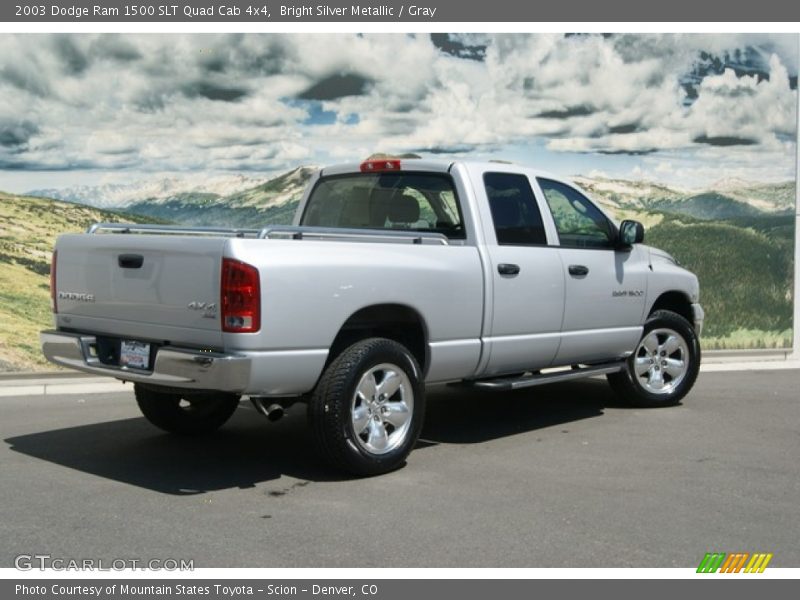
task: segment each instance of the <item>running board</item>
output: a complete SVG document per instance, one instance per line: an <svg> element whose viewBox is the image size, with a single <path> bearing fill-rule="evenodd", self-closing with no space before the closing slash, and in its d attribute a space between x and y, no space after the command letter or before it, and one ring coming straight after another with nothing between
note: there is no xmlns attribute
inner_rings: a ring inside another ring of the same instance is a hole
<svg viewBox="0 0 800 600"><path fill-rule="evenodd" d="M608 374L618 372L625 368L625 360L611 363L604 363L585 367L573 368L569 370L547 373L540 373L519 377L498 378L486 380L476 380L464 383L471 387L496 391L505 391L525 388L552 383L573 380L598 375Z"/></svg>

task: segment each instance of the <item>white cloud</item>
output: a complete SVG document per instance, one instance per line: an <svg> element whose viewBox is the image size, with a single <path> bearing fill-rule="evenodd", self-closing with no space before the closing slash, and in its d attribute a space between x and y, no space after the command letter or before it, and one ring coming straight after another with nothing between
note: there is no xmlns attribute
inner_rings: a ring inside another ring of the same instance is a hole
<svg viewBox="0 0 800 600"><path fill-rule="evenodd" d="M796 101L789 87L788 72L776 54L769 58L770 79L758 82L756 75L738 77L732 69L726 69L722 75L706 77L699 86L699 97L689 110L688 119L695 133L711 137L740 137L767 143L776 141L776 135L793 135L796 131Z"/></svg>
<svg viewBox="0 0 800 600"><path fill-rule="evenodd" d="M793 166L791 137L795 134L796 100L788 78L796 73L796 35L653 35L581 36L505 34L458 36L459 43L485 46L483 61L455 57L437 48L428 35L383 34L369 35L103 35L24 35L0 37L0 168L12 169L207 170L275 170L313 159L357 160L373 151L479 151L546 138L549 152L658 154L661 162L683 154L699 161L737 161L784 171ZM731 67L722 73L702 61L701 52L728 59ZM327 81L330 86L319 103L301 101L297 98ZM679 176L683 167L649 167L662 177ZM334 89L344 81L363 93L339 96Z"/></svg>

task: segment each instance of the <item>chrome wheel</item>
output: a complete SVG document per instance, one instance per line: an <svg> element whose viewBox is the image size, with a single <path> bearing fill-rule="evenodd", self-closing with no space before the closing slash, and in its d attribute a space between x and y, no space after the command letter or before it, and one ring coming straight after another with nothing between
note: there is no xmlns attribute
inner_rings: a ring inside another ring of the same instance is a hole
<svg viewBox="0 0 800 600"><path fill-rule="evenodd" d="M387 473L403 466L409 453L413 450L422 427L425 410L425 389L419 378L420 369L413 355L401 343L385 338L373 337L358 341L343 350L328 366L319 381L308 404L308 421L317 448L325 459L338 468L360 476L369 476Z"/></svg>
<svg viewBox="0 0 800 600"><path fill-rule="evenodd" d="M360 379L351 403L351 420L355 440L361 448L372 454L379 455L388 453L402 445L408 434L412 422L414 399L413 387L406 373L398 366L388 363L383 363L369 369Z"/></svg>
<svg viewBox="0 0 800 600"><path fill-rule="evenodd" d="M686 341L680 333L668 328L659 328L648 332L643 338L634 354L633 361L634 378L648 393L663 395L672 393L680 384L688 373L690 359L688 346Z"/></svg>

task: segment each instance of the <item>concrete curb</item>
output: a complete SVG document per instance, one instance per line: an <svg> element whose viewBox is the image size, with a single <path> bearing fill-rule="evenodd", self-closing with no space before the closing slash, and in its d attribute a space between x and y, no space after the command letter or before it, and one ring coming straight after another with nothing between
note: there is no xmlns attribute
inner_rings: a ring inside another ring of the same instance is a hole
<svg viewBox="0 0 800 600"><path fill-rule="evenodd" d="M752 371L781 370L800 369L800 360L796 359L788 359L773 361L766 360L760 361L736 362L730 361L705 363L701 365L701 373L710 372Z"/></svg>
<svg viewBox="0 0 800 600"><path fill-rule="evenodd" d="M796 359L793 355L793 348L785 348L783 349L760 349L740 350L736 349L730 350L705 350L702 354L703 364L733 362L751 362L774 361L791 361Z"/></svg>
<svg viewBox="0 0 800 600"><path fill-rule="evenodd" d="M73 377L67 378L45 377L38 379L31 378L15 379L0 379L0 397L43 395L41 396L54 395L129 392L132 392L132 386L106 377Z"/></svg>

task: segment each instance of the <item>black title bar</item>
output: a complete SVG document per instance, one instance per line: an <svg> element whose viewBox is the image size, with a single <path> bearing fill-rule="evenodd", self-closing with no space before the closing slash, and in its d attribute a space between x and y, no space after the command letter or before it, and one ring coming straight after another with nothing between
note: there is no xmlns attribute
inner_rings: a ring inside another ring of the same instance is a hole
<svg viewBox="0 0 800 600"><path fill-rule="evenodd" d="M7 22L239 22L245 23L292 22L605 22L734 22L738 23L771 22L800 22L800 3L783 0L760 0L756 3L742 0L672 0L668 2L648 2L640 0L559 0L555 2L527 2L523 0L421 0L415 4L404 1L348 0L278 2L270 0L75 0L11 0L0 4L0 21Z"/></svg>

